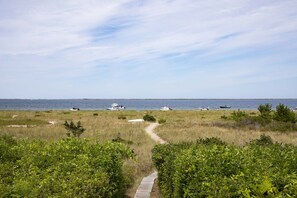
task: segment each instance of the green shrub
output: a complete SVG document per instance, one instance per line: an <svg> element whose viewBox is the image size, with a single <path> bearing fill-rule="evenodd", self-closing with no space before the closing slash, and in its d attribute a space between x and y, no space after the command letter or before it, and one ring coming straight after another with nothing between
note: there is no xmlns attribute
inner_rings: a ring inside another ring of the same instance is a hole
<svg viewBox="0 0 297 198"><path fill-rule="evenodd" d="M233 111L231 115L231 118L236 121L240 121L246 118L247 117L249 116L243 111L239 110L237 111Z"/></svg>
<svg viewBox="0 0 297 198"><path fill-rule="evenodd" d="M93 116L98 116L98 113L93 113Z"/></svg>
<svg viewBox="0 0 297 198"><path fill-rule="evenodd" d="M57 142L47 143L40 141L36 141L30 142L26 140L22 140L17 142L11 139L0 137L1 160L0 167L0 197L94 197L124 197L124 193L127 180L123 174L123 160L134 156L131 150L121 143L114 143L108 142L101 144L91 143L90 141L73 138L64 139ZM8 155L3 156L3 148Z"/></svg>
<svg viewBox="0 0 297 198"><path fill-rule="evenodd" d="M292 197L296 196L297 182L297 147L291 145L273 144L269 136L262 135L260 139L249 144L243 147L238 147L234 145L228 145L223 143L217 139L200 140L192 144L158 145L153 148L153 161L158 171L158 184L162 197L171 197L175 198L184 197Z"/></svg>
<svg viewBox="0 0 297 198"><path fill-rule="evenodd" d="M160 118L158 121L159 124L163 124L166 123L166 119Z"/></svg>
<svg viewBox="0 0 297 198"><path fill-rule="evenodd" d="M262 105L263 104L259 105L258 109L260 113L259 119L258 119L261 124L263 125L271 122L272 120L272 114L271 116L272 110L271 111L272 105L267 103L268 104Z"/></svg>
<svg viewBox="0 0 297 198"><path fill-rule="evenodd" d="M221 119L227 120L229 118L225 115L223 115L222 114Z"/></svg>
<svg viewBox="0 0 297 198"><path fill-rule="evenodd" d="M66 131L67 129L67 133L66 133L68 137L70 137L72 132L73 137L75 137L79 138L80 136L85 130L82 126L80 121L78 121L76 125L72 122L74 121L69 122L69 124L66 120L64 124Z"/></svg>
<svg viewBox="0 0 297 198"><path fill-rule="evenodd" d="M221 140L220 139L215 137L210 137L212 138L198 139L197 142L198 144L211 145L226 145L226 143Z"/></svg>
<svg viewBox="0 0 297 198"><path fill-rule="evenodd" d="M125 120L126 118L127 117L123 115L119 115L118 118L119 119Z"/></svg>
<svg viewBox="0 0 297 198"><path fill-rule="evenodd" d="M144 116L143 115L143 119L144 121L155 122L156 120L154 116L147 114Z"/></svg>
<svg viewBox="0 0 297 198"><path fill-rule="evenodd" d="M260 137L260 139L253 140L251 143L254 143L258 145L272 145L273 143L273 141L271 137L264 134L263 133Z"/></svg>
<svg viewBox="0 0 297 198"><path fill-rule="evenodd" d="M280 104L276 106L276 112L274 114L273 119L277 121L286 122L296 123L296 116L294 112L288 107L283 104Z"/></svg>

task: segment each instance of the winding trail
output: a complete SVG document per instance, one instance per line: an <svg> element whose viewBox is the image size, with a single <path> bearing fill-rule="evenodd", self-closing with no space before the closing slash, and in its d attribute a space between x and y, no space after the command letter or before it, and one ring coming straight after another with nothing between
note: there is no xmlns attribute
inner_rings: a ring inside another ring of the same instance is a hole
<svg viewBox="0 0 297 198"><path fill-rule="evenodd" d="M148 176L143 178L134 196L134 198L150 198L150 193L151 193L154 182L157 177L157 173L155 170L153 173ZM162 139L157 135L154 133L154 129L160 124L156 123L151 123L150 125L145 128L145 132L155 141L161 144L167 144L167 142Z"/></svg>

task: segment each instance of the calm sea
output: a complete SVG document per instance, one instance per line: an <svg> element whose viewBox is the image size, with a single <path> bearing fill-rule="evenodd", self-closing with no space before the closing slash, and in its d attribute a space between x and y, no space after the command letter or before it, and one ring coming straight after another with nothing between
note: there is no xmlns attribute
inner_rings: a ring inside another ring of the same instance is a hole
<svg viewBox="0 0 297 198"><path fill-rule="evenodd" d="M110 107L112 103L117 103L126 107L127 110L155 110L159 109L163 106L168 106L176 110L194 110L200 108L204 108L208 107L211 109L218 109L219 107L224 105L231 106L231 109L256 109L261 104L269 103L273 105L273 109L278 104L282 103L293 109L297 108L297 99L64 99L48 100L40 99L36 100L14 99L0 99L0 109L3 110L67 110L73 107L81 108L79 109L84 110L102 110Z"/></svg>

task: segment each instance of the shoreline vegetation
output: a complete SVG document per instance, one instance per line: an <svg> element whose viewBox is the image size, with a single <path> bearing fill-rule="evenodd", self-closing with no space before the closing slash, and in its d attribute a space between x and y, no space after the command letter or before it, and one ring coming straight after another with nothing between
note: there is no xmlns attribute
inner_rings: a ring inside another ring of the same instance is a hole
<svg viewBox="0 0 297 198"><path fill-rule="evenodd" d="M154 110L133 111L133 110L118 111L90 110L85 110L74 112L63 110L32 111L0 110L0 136L11 136L14 140L31 142L40 141L49 144L54 144L66 138L67 139L66 130L64 125L65 121L72 121L76 123L79 121L85 130L80 136L81 140L87 139L91 144L103 144L108 141L118 143L125 145L134 152L135 157L123 160L122 170L125 180L126 197L133 197L138 185L143 177L151 173L154 167L152 160L152 151L156 144L149 136L145 134L144 129L148 124L147 122L139 123L129 123L128 120L142 118L146 115L151 115L161 124L155 129L155 133L170 144L182 144L186 142L193 144L200 139L217 138L229 145L233 145L240 148L253 140L260 139L262 135L269 136L273 142L275 142L297 146L297 138L296 123L292 122L281 127L286 130L274 130L273 126L277 126L284 122L276 118L274 110L269 111L269 115L263 111L263 114L257 110L246 110L242 111L226 110L212 110L208 111L186 110L176 110L165 112ZM29 127L7 127L10 125L26 125ZM286 111L284 106L282 110ZM0 183L2 185L3 179Z"/></svg>

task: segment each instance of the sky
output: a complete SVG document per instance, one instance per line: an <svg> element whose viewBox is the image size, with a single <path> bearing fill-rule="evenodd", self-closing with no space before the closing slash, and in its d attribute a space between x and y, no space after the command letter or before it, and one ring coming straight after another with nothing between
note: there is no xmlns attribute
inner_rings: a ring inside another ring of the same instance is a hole
<svg viewBox="0 0 297 198"><path fill-rule="evenodd" d="M291 0L141 0L0 0L0 98L56 99L79 98L271 98L297 98L297 0Z"/></svg>

